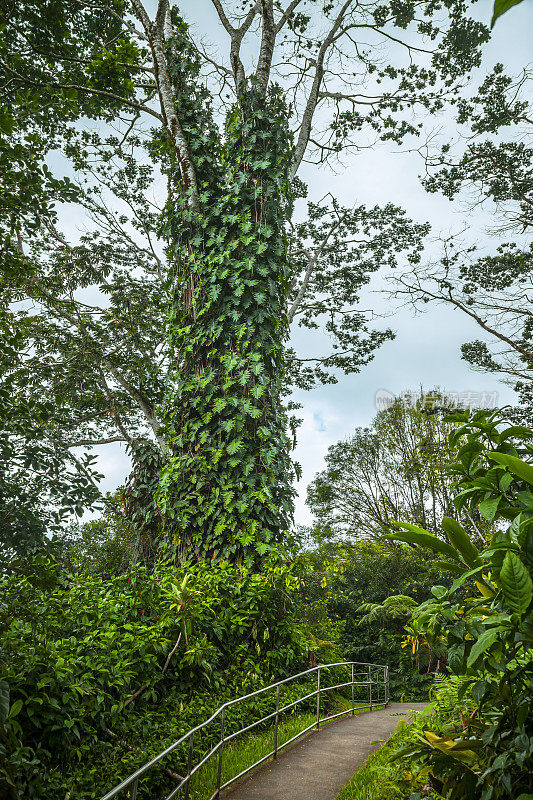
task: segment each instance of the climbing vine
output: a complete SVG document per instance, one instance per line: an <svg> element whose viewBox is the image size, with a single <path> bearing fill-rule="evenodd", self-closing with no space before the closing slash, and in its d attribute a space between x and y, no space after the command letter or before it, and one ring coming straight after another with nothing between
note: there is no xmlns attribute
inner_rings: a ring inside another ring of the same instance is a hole
<svg viewBox="0 0 533 800"><path fill-rule="evenodd" d="M242 86L238 103L228 112L223 140L219 142L206 99L197 81L198 66L184 25L175 21L180 59L172 61L172 78L184 132L194 155L199 196L195 203L183 183L177 157L170 155L168 173L170 192L163 222L174 266L169 334L173 367L165 407L166 436L171 456L160 475L158 502L167 527L183 554L226 556L251 562L282 537L292 515L293 491L290 487L291 466L285 414L281 401L283 343L288 331L284 302L289 274L284 226L291 204L289 181L291 142L287 124L289 113L277 86L266 90L256 81Z"/></svg>

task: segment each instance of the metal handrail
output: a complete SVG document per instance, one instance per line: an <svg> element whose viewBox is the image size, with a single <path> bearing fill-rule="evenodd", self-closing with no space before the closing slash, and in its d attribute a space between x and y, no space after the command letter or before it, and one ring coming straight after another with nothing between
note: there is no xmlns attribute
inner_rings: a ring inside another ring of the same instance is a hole
<svg viewBox="0 0 533 800"><path fill-rule="evenodd" d="M164 800L172 800L184 789L184 800L189 798L191 779L209 760L213 756L218 753L217 787L209 800L217 799L221 791L271 757L276 758L278 752L313 728L319 728L321 723L348 714L355 715L355 686L368 686L368 702L357 707L372 710L375 705L387 705L389 701L389 666L360 662L346 661L320 665L301 672L240 697L228 701L218 708L209 718L192 729L104 795L100 800L111 800L129 787L130 791L130 800L136 800L140 778L153 767L182 744L188 740L188 756L187 775L179 779L178 784ZM274 734L274 749L238 774L221 784L224 745L236 737L271 719L275 719ZM234 705L265 693L276 689L276 710L269 714L229 735L225 735L225 711ZM278 745L279 718L282 713L316 696L317 700L316 705L316 721L282 744ZM194 767L192 763L194 735L214 721L220 716L220 740ZM280 708L280 686L313 673L317 673L317 689ZM332 690L351 686L351 707L336 714L321 718L321 695ZM351 667L351 681L329 686L321 686L321 671L337 667ZM355 680L357 666L366 668L359 674L367 680ZM383 685L384 697L380 698L380 689ZM373 693L373 687L377 687L377 698ZM377 671L378 679L373 675Z"/></svg>

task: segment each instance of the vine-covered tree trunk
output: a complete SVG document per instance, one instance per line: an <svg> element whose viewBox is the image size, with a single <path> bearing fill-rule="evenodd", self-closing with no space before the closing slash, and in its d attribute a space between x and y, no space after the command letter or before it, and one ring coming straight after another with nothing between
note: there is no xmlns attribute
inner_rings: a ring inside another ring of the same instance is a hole
<svg viewBox="0 0 533 800"><path fill-rule="evenodd" d="M171 384L166 403L166 431L171 457L161 474L158 501L168 531L179 544L180 555L221 555L253 561L283 536L292 516L291 465L285 415L281 401L284 340L287 334L286 301L288 270L284 224L290 209L289 175L291 152L287 110L277 89L264 89L258 80L242 88L238 104L228 115L225 140L220 143L201 94L185 79L191 75L192 53L183 75L183 59L174 65L173 81L182 94L180 106L185 131L195 160L198 198L191 202L192 191L183 192L183 171L170 172L171 193L165 217L175 268L170 334L172 359ZM179 50L188 52L185 36Z"/></svg>

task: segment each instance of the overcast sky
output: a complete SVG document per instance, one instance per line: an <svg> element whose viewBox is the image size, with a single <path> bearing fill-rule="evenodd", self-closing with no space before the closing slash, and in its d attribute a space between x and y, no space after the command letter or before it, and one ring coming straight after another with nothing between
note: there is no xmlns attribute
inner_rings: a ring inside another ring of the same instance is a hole
<svg viewBox="0 0 533 800"><path fill-rule="evenodd" d="M417 317L407 308L395 310L393 316L383 320L382 327L393 327L397 339L385 344L377 353L373 362L359 374L341 378L338 384L296 393L296 399L304 405L299 415L303 418L295 457L303 467L303 476L297 488L296 523L307 524L312 520L305 503L306 487L318 470L322 469L328 446L350 434L356 426L369 425L376 411L375 400L376 391L384 389L394 393L438 386L443 390L464 393L485 393L492 398L497 393L499 405L514 402L515 394L492 375L475 373L460 357L460 344L480 336L479 331L461 313L431 305L429 313ZM335 171L306 166L300 176L308 183L310 199L317 200L330 191L345 205L394 203L405 208L411 218L419 222L430 221L435 234L458 230L467 225L475 238L483 244L488 217L439 196L427 194L421 186L418 177L422 170L421 158L414 153L394 152L392 147L383 147L344 157L344 167ZM498 21L491 41L485 48L484 64L475 83L499 60L510 74L518 74L533 58L533 0L525 0ZM197 33L216 46L221 36L211 0L185 0L178 5ZM100 469L105 474L104 489L112 489L122 482L129 470L128 460L119 446L108 446L100 457ZM391 311L390 303L371 286L363 302L381 311ZM490 20L493 0L480 0L476 12L481 19ZM305 346L305 331L296 333L297 342ZM491 248L498 243L492 236Z"/></svg>

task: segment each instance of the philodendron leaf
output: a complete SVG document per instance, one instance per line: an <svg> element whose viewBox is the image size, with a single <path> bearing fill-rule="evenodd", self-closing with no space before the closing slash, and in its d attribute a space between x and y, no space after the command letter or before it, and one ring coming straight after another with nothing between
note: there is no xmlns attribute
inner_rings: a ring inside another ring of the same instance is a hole
<svg viewBox="0 0 533 800"><path fill-rule="evenodd" d="M507 604L511 611L518 613L523 614L530 604L533 594L533 584L530 576L526 568L518 556L512 552L507 552L504 559L500 574L500 581L503 593Z"/></svg>
<svg viewBox="0 0 533 800"><path fill-rule="evenodd" d="M505 13L512 7L522 2L522 0L495 0L494 4L492 20L491 21L491 28L493 28L496 21L499 17Z"/></svg>
<svg viewBox="0 0 533 800"><path fill-rule="evenodd" d="M10 701L10 697L9 684L4 680L0 680L0 723L4 723L7 719L9 712Z"/></svg>

